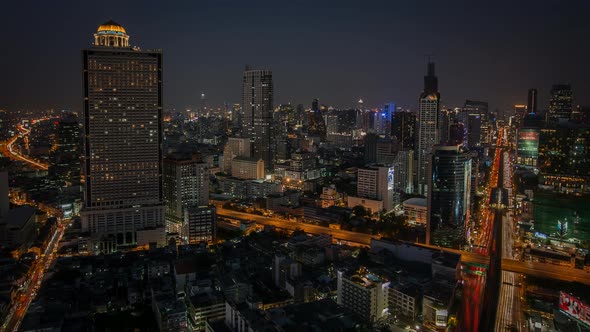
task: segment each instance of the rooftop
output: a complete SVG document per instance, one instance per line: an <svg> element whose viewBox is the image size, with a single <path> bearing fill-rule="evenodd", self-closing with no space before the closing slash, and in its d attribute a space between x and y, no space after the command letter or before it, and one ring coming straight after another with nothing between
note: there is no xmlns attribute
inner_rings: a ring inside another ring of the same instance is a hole
<svg viewBox="0 0 590 332"><path fill-rule="evenodd" d="M353 272L350 276L350 280L361 286L368 288L372 288L377 286L377 284L385 283L389 281L385 278L379 275L368 270L364 267L360 267L358 270Z"/></svg>
<svg viewBox="0 0 590 332"><path fill-rule="evenodd" d="M411 198L407 200L404 201L403 204L406 204L419 206L426 207L427 205L427 200L426 198L422 198L414 197L416 198Z"/></svg>
<svg viewBox="0 0 590 332"><path fill-rule="evenodd" d="M35 208L31 206L25 205L8 211L7 216L1 223L5 223L11 227L23 228L26 224L35 214Z"/></svg>

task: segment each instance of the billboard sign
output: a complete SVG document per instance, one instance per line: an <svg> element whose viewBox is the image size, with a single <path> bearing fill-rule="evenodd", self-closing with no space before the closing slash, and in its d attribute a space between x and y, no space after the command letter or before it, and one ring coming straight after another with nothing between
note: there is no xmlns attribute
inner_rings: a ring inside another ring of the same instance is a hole
<svg viewBox="0 0 590 332"><path fill-rule="evenodd" d="M395 168L391 167L388 169L387 180L387 189L389 190L393 190L394 186L394 169Z"/></svg>
<svg viewBox="0 0 590 332"><path fill-rule="evenodd" d="M559 308L566 313L575 318L587 324L590 324L590 306L581 301L577 298L571 295L564 292L560 292Z"/></svg>

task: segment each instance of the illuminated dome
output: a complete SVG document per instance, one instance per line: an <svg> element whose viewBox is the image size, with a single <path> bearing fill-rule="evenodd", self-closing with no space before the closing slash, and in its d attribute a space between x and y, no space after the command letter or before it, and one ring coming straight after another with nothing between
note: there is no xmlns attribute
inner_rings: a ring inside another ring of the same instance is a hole
<svg viewBox="0 0 590 332"><path fill-rule="evenodd" d="M95 39L94 44L96 46L121 47L129 47L129 35L127 35L125 28L119 24L111 20L102 24L98 27L97 31L94 35Z"/></svg>
<svg viewBox="0 0 590 332"><path fill-rule="evenodd" d="M123 26L111 20L109 20L109 21L105 23L100 25L97 30L98 33L120 33L126 34L126 31Z"/></svg>

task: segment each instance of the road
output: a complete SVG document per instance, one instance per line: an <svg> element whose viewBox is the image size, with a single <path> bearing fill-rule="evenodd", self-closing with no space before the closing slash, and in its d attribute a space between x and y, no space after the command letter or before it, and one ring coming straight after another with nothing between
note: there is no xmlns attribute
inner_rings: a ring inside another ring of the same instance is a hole
<svg viewBox="0 0 590 332"><path fill-rule="evenodd" d="M495 326L495 331L509 331L512 327L519 328L523 325L522 315L520 306L519 293L521 284L520 281L520 274L505 270L502 263L502 271L498 305ZM503 227L502 238L502 259L514 259L514 243L516 236L512 214L502 215L502 223ZM503 152L503 180L502 187L507 188L512 188L512 173L513 167L510 161L509 153Z"/></svg>
<svg viewBox="0 0 590 332"><path fill-rule="evenodd" d="M52 265L55 259L53 252L57 247L65 231L65 225L59 224L47 246L42 256L35 263L30 271L31 275L23 293L22 294L17 304L11 308L4 323L1 325L1 331L17 331L17 330L25 315L29 306L35 297L36 296L36 292L40 287L43 280L45 271Z"/></svg>
<svg viewBox="0 0 590 332"><path fill-rule="evenodd" d="M497 300L493 285L499 284L500 264L500 259L498 251L498 242L493 240L496 235L501 232L501 225L498 225L498 212L490 207L492 194L492 190L498 186L501 168L501 149L497 148L494 151L494 157L488 180L488 182L485 187L485 198L481 210L480 223L478 233L473 236L474 248L472 253L488 258L488 268L484 278L478 278L474 280L470 275L461 274L464 281L464 293L459 314L459 327L461 331L476 331L480 330L485 331L489 330L495 319L495 312L490 312L488 308L494 306ZM501 146L503 137L500 132L497 136L496 146Z"/></svg>
<svg viewBox="0 0 590 332"><path fill-rule="evenodd" d="M583 270L570 267L545 263L526 261L523 262L518 260L508 259L502 259L502 269L508 271L525 274L530 276L573 282L577 282L590 285L590 273Z"/></svg>
<svg viewBox="0 0 590 332"><path fill-rule="evenodd" d="M494 331L510 331L511 327L514 327L520 329L525 323L522 319L522 315L520 306L519 293L521 285L519 274L507 271L502 271L502 283L500 287L500 292L495 327Z"/></svg>
<svg viewBox="0 0 590 332"><path fill-rule="evenodd" d="M253 220L259 224L273 226L280 229L284 229L292 231L300 229L309 234L330 234L333 238L355 244L359 244L365 246L370 246L372 239L379 239L380 236L343 230L334 229L322 226L304 223L288 221L284 219L268 217L226 209L219 206L217 208L217 214L222 217L244 220ZM462 262L487 265L490 260L486 257L475 253L429 245L415 243L415 245L434 250L441 250L461 255Z"/></svg>
<svg viewBox="0 0 590 332"><path fill-rule="evenodd" d="M22 155L16 150L14 145L19 138L29 135L31 131L20 124L16 126L20 134L14 136L4 143L0 145L0 152L10 158L14 160L22 161L32 166L37 169L47 170L49 166ZM31 124L37 124L37 123L51 119L50 117L46 117L42 118L31 120Z"/></svg>
<svg viewBox="0 0 590 332"><path fill-rule="evenodd" d="M478 331L494 331L499 303L499 295L500 290L502 273L501 266L502 237L500 236L502 233L502 211L498 210L495 211L494 222L493 239L490 249L490 261L485 288L484 297L482 303L482 317Z"/></svg>
<svg viewBox="0 0 590 332"><path fill-rule="evenodd" d="M273 226L277 228L293 231L299 229L311 234L329 234L333 236L333 238L367 246L370 246L371 239L379 239L379 236L343 230L334 229L322 226L304 223L288 221L284 219L268 217L231 210L225 209L221 207L217 207L217 213L219 216L243 220L253 220L259 224Z"/></svg>

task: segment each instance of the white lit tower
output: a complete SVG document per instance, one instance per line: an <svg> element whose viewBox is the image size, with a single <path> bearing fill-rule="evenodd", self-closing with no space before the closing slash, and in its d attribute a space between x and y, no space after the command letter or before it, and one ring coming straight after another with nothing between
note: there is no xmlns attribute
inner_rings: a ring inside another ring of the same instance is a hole
<svg viewBox="0 0 590 332"><path fill-rule="evenodd" d="M418 139L417 162L417 189L419 194L427 195L428 191L427 188L428 182L427 175L429 159L429 155L432 151L432 147L438 143L439 130L438 126L440 107L440 94L438 91L438 80L435 74L435 63L429 62L427 68L427 74L424 78L424 90L421 94L419 100L419 130Z"/></svg>

